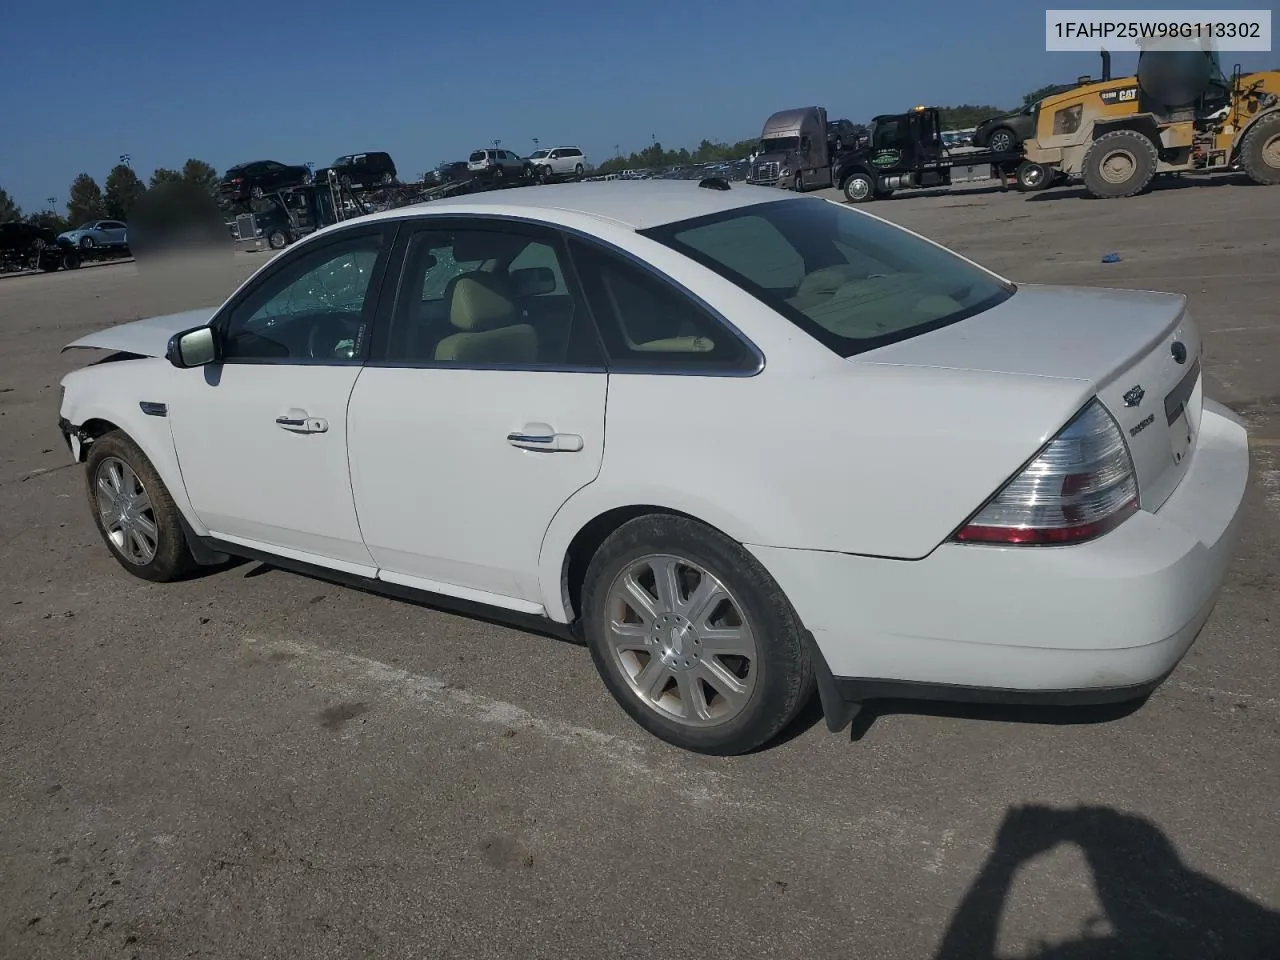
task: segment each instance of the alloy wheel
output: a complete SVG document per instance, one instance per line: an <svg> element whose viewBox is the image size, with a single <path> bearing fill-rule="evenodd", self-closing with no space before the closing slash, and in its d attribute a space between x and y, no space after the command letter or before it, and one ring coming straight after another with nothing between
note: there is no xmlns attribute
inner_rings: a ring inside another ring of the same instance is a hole
<svg viewBox="0 0 1280 960"><path fill-rule="evenodd" d="M94 487L99 514L107 537L122 556L135 565L144 566L155 558L159 542L159 531L150 497L136 472L124 461L116 457L106 457L95 470Z"/></svg>
<svg viewBox="0 0 1280 960"><path fill-rule="evenodd" d="M719 579L695 562L682 557L664 554L647 556L630 564L615 578L608 592L604 628L609 654L634 696L646 707L665 718L692 727L718 726L738 716L746 707L755 688L760 658L756 638L739 602Z"/></svg>

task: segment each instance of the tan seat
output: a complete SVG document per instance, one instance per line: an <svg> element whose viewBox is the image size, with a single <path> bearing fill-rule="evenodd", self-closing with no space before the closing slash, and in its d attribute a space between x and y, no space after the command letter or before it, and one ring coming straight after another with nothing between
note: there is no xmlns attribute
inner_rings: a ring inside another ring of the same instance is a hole
<svg viewBox="0 0 1280 960"><path fill-rule="evenodd" d="M468 364L533 364L538 358L538 341L535 329L527 323L520 323L516 307L506 283L489 273L474 271L454 278L446 295L450 305L450 322L458 332L441 339L435 350L434 360Z"/></svg>

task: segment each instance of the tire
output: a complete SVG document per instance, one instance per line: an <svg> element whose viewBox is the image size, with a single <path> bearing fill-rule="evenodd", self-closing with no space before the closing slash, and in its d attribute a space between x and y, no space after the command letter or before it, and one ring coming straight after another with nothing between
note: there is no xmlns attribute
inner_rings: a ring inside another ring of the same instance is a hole
<svg viewBox="0 0 1280 960"><path fill-rule="evenodd" d="M264 197L264 191L261 185L254 184L250 190L250 197L254 200L262 200Z"/></svg>
<svg viewBox="0 0 1280 960"><path fill-rule="evenodd" d="M1263 185L1280 185L1280 113L1275 113L1259 120L1247 131L1239 152L1239 159L1247 175L1256 183Z"/></svg>
<svg viewBox="0 0 1280 960"><path fill-rule="evenodd" d="M663 741L689 751L713 755L737 755L766 744L791 723L815 692L814 670L801 623L781 589L757 561L730 538L690 518L650 514L625 523L606 539L588 565L584 586L581 624L597 670L613 697L638 725ZM665 607L644 571L665 560L679 569L697 570L722 585L726 598L708 605L701 616L684 604L694 596L695 579L676 591L679 600ZM708 653L715 640L697 629L715 618L722 627L736 625L721 618L724 611L737 612L740 634L746 632L745 655ZM640 618L621 584L630 573L645 590L656 615ZM640 621L637 634L616 645L610 624L626 613ZM633 685L653 663L660 663L652 696L642 696ZM737 702L724 694L737 685ZM695 624L684 618L681 610L694 615ZM697 716L680 716L701 709Z"/></svg>
<svg viewBox="0 0 1280 960"><path fill-rule="evenodd" d="M858 203L867 202L875 198L875 188L874 183L870 175L859 172L851 175L841 184L841 189L848 201L852 203Z"/></svg>
<svg viewBox="0 0 1280 960"><path fill-rule="evenodd" d="M552 180L553 175L551 167L548 165L544 165L539 168L540 172L540 179L543 184L549 184Z"/></svg>
<svg viewBox="0 0 1280 960"><path fill-rule="evenodd" d="M72 270L80 268L83 261L78 251L74 250L65 250L62 256L62 265L64 269Z"/></svg>
<svg viewBox="0 0 1280 960"><path fill-rule="evenodd" d="M793 179L792 188L793 192L800 193L805 192L803 181L801 174L797 173Z"/></svg>
<svg viewBox="0 0 1280 960"><path fill-rule="evenodd" d="M86 464L87 497L92 517L111 554L124 569L134 576L153 582L169 582L189 576L197 567L182 529L179 511L151 463L133 441L121 431L113 430L96 439L90 446ZM135 510L125 516L151 522L149 532L145 524L119 525L119 516L110 511L124 502L111 493L113 478L120 480L119 489L129 490L139 483L149 505L140 511ZM99 482L104 480L107 485L99 497ZM139 538L128 536L129 529L139 532Z"/></svg>
<svg viewBox="0 0 1280 960"><path fill-rule="evenodd" d="M97 244L92 237L86 236L80 239L79 245L82 250L89 251L93 250Z"/></svg>
<svg viewBox="0 0 1280 960"><path fill-rule="evenodd" d="M1015 172L1015 179L1019 190L1023 192L1036 192L1047 189L1057 182L1058 174L1042 164L1024 160L1017 168Z"/></svg>
<svg viewBox="0 0 1280 960"><path fill-rule="evenodd" d="M288 235L283 231L278 229L271 232L268 236L267 240L271 249L282 249L289 244L289 240Z"/></svg>
<svg viewBox="0 0 1280 960"><path fill-rule="evenodd" d="M1132 130L1121 130L1102 135L1096 139L1085 154L1082 172L1086 187L1091 194L1099 198L1112 199L1133 196L1145 190L1155 175L1158 158L1156 147L1149 138Z"/></svg>
<svg viewBox="0 0 1280 960"><path fill-rule="evenodd" d="M580 163L575 166L575 179L581 180L584 174L584 166Z"/></svg>
<svg viewBox="0 0 1280 960"><path fill-rule="evenodd" d="M1008 127L1000 127L994 131L988 139L988 149L1001 153L1012 151L1017 145L1016 135Z"/></svg>
<svg viewBox="0 0 1280 960"><path fill-rule="evenodd" d="M385 172L380 179L380 183L385 186L391 186L395 181L395 176L390 172Z"/></svg>

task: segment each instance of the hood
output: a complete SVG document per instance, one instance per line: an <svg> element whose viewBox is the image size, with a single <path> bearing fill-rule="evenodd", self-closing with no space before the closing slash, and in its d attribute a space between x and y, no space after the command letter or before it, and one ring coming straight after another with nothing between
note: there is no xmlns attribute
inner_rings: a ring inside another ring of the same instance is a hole
<svg viewBox="0 0 1280 960"><path fill-rule="evenodd" d="M90 334L64 346L62 352L76 348L87 348L120 351L149 357L164 358L169 340L175 334L208 323L218 308L203 308L174 314L148 318L115 326Z"/></svg>

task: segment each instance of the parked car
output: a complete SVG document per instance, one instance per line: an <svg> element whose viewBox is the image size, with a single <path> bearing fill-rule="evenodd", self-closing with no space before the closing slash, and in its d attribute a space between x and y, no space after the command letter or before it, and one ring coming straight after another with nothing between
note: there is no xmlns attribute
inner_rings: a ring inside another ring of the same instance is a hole
<svg viewBox="0 0 1280 960"><path fill-rule="evenodd" d="M584 175L589 162L580 148L575 146L559 146L548 150L539 150L526 159L532 165L535 177L543 182L569 177L580 180Z"/></svg>
<svg viewBox="0 0 1280 960"><path fill-rule="evenodd" d="M488 186L502 186L533 179L533 168L531 164L510 150L492 148L473 150L468 160L468 169L474 180Z"/></svg>
<svg viewBox="0 0 1280 960"><path fill-rule="evenodd" d="M40 270L51 273L62 267L73 270L81 265L81 256L77 247L61 239L49 228L22 220L0 222L0 270Z"/></svg>
<svg viewBox="0 0 1280 960"><path fill-rule="evenodd" d="M453 161L440 164L435 170L435 175L441 184L458 183L468 183L474 180L475 175L471 169L468 161Z"/></svg>
<svg viewBox="0 0 1280 960"><path fill-rule="evenodd" d="M397 178L397 169L390 155L385 152L369 152L340 156L330 166L314 171L313 175L316 182L326 182L331 171L336 174L343 185L367 187L377 185L384 186L394 184Z"/></svg>
<svg viewBox="0 0 1280 960"><path fill-rule="evenodd" d="M865 133L865 127L860 127L847 119L828 120L827 133L829 148L832 153L854 148L857 144L860 135Z"/></svg>
<svg viewBox="0 0 1280 960"><path fill-rule="evenodd" d="M264 266L219 307L117 325L68 345L125 352L131 359L79 368L63 378L59 421L73 460L84 464L91 512L109 553L134 577L166 582L241 555L371 589L475 609L585 640L604 685L638 724L673 745L713 754L741 753L771 741L817 691L830 729L845 727L860 704L883 696L1062 704L1133 700L1155 688L1187 653L1215 602L1239 537L1250 459L1243 421L1202 394L1201 335L1180 294L1016 284L898 226L825 199L715 181L586 183L445 199L345 222L303 239Z"/></svg>
<svg viewBox="0 0 1280 960"><path fill-rule="evenodd" d="M219 194L223 200L234 202L262 199L267 193L276 192L310 182L312 178L311 172L304 165L289 165L270 160L264 160L240 164L227 170L219 183Z"/></svg>
<svg viewBox="0 0 1280 960"><path fill-rule="evenodd" d="M127 226L123 221L104 219L91 221L58 235L58 238L87 252L99 248L111 250L128 250Z"/></svg>

